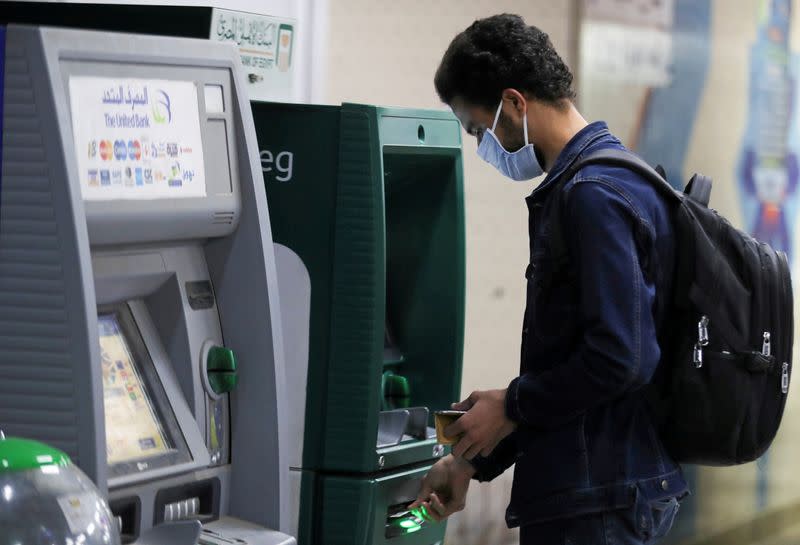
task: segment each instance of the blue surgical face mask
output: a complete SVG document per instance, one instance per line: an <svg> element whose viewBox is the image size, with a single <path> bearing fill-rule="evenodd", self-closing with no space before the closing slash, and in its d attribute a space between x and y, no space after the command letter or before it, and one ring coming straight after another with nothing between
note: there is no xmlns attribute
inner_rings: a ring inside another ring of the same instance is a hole
<svg viewBox="0 0 800 545"><path fill-rule="evenodd" d="M502 100L498 107L492 128L485 131L477 150L478 156L495 167L501 173L514 181L526 181L542 175L544 171L536 156L533 144L528 142L527 111L523 121L524 135L526 145L514 152L510 152L505 149L496 136L495 131L502 108Z"/></svg>

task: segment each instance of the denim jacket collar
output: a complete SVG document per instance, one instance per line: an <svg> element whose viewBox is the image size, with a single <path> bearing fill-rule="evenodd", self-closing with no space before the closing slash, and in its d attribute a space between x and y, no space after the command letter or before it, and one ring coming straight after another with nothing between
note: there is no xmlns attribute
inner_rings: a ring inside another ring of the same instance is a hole
<svg viewBox="0 0 800 545"><path fill-rule="evenodd" d="M528 199L532 200L545 193L546 189L552 186L559 177L566 171L579 155L580 155L593 143L604 137L612 137L606 123L602 121L597 121L588 125L575 134L560 153L557 158L553 166L541 184L534 189Z"/></svg>

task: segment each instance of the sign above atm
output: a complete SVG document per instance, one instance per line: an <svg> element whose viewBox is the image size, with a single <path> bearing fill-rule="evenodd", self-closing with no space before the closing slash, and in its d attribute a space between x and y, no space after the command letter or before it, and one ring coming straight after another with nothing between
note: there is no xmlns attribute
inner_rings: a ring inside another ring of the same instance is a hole
<svg viewBox="0 0 800 545"><path fill-rule="evenodd" d="M291 100L293 84L293 52L295 40L296 22L291 19L286 19L214 8L209 38L213 41L233 42L238 45L242 64L248 81L247 91L251 100L274 101Z"/></svg>

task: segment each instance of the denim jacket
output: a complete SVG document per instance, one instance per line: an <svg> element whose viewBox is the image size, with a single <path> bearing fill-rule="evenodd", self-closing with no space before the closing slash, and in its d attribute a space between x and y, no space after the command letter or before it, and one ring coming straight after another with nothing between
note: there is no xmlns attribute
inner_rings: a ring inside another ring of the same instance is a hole
<svg viewBox="0 0 800 545"><path fill-rule="evenodd" d="M516 463L511 499L505 518L510 527L632 506L638 503L683 496L688 488L678 465L671 460L660 441L642 389L652 378L660 359L659 333L664 329L666 303L671 299L675 246L668 205L649 183L631 170L599 164L585 166L561 187L561 199L554 199L562 175L578 157L598 149L623 147L603 122L585 126L564 148L543 183L526 199L529 210L530 260L527 272L527 302L523 325L520 375L508 385L505 414L519 425L488 457L474 459L477 480L490 480ZM551 208L561 205L561 231L569 262L564 271L556 269L551 233Z"/></svg>

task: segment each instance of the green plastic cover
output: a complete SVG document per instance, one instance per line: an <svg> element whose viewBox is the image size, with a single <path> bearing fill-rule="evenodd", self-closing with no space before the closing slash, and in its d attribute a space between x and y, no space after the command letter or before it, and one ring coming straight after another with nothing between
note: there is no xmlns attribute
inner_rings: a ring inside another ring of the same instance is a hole
<svg viewBox="0 0 800 545"><path fill-rule="evenodd" d="M61 451L40 442L21 438L8 437L10 438L0 438L0 473L15 471L25 471L53 465L64 466L71 464L69 457Z"/></svg>

